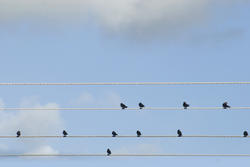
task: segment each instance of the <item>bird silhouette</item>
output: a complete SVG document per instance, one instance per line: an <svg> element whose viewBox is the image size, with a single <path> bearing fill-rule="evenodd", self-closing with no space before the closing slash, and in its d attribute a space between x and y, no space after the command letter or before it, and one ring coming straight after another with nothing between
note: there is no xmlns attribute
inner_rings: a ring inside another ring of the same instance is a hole
<svg viewBox="0 0 250 167"><path fill-rule="evenodd" d="M67 137L68 133L64 130L63 131L63 137Z"/></svg>
<svg viewBox="0 0 250 167"><path fill-rule="evenodd" d="M116 137L118 134L114 131L112 131L112 137Z"/></svg>
<svg viewBox="0 0 250 167"><path fill-rule="evenodd" d="M230 107L227 102L224 102L222 105L224 109L230 108Z"/></svg>
<svg viewBox="0 0 250 167"><path fill-rule="evenodd" d="M243 132L244 137L247 137L248 136L248 132L246 131Z"/></svg>
<svg viewBox="0 0 250 167"><path fill-rule="evenodd" d="M120 102L120 106L123 110L124 109L128 108L125 104L121 103Z"/></svg>
<svg viewBox="0 0 250 167"><path fill-rule="evenodd" d="M112 154L110 149L107 149L107 156L110 156Z"/></svg>
<svg viewBox="0 0 250 167"><path fill-rule="evenodd" d="M136 134L137 132L137 137L140 137L142 135L140 131L138 129L137 131Z"/></svg>
<svg viewBox="0 0 250 167"><path fill-rule="evenodd" d="M182 133L181 130L178 129L177 131L178 137L182 137Z"/></svg>
<svg viewBox="0 0 250 167"><path fill-rule="evenodd" d="M21 136L21 132L19 131L18 130L16 134L18 135L15 137L20 137Z"/></svg>
<svg viewBox="0 0 250 167"><path fill-rule="evenodd" d="M140 102L139 105L140 109L142 109L146 106Z"/></svg>
<svg viewBox="0 0 250 167"><path fill-rule="evenodd" d="M185 102L183 102L183 105L184 109L187 109L190 105Z"/></svg>

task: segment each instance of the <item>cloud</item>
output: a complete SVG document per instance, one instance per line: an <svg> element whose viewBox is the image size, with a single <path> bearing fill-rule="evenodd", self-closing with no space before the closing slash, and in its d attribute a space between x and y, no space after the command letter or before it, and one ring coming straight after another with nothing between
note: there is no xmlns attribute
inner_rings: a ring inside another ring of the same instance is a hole
<svg viewBox="0 0 250 167"><path fill-rule="evenodd" d="M145 144L141 144L126 146L124 146L116 150L114 150L114 153L119 154L149 154L147 153L158 154L163 153L162 147L160 145L151 143L143 143Z"/></svg>
<svg viewBox="0 0 250 167"><path fill-rule="evenodd" d="M71 104L84 107L93 107L91 108L98 107L119 107L119 105L121 101L121 97L116 93L111 91L106 91L108 92L100 93L99 91L98 95L94 94L95 93L84 92L78 97L71 101Z"/></svg>
<svg viewBox="0 0 250 167"><path fill-rule="evenodd" d="M22 132L22 135L53 135L57 134L62 130L63 122L61 117L59 111L26 111L12 112L0 111L0 135L9 135L13 136L16 135L16 131L19 130ZM37 140L25 139L19 141L13 142L8 142L5 144L0 145L0 151L3 152L13 151L22 152L28 152L36 150L41 150L45 152L53 152L53 153L57 152L52 147L47 144L45 140L35 139ZM20 107L34 107L45 108L49 107L54 108L60 107L55 103L50 103L43 105L39 104L37 97L30 97L24 98L21 102ZM4 103L2 99L0 99L0 103L1 107L4 107ZM20 142L22 143L20 146Z"/></svg>
<svg viewBox="0 0 250 167"><path fill-rule="evenodd" d="M85 93L82 93L79 97L72 101L73 104L80 105L85 105L94 104L96 100L95 99L95 98L92 94L88 92L83 92Z"/></svg>
<svg viewBox="0 0 250 167"><path fill-rule="evenodd" d="M5 107L4 101L1 99L0 100L0 107L3 108Z"/></svg>
<svg viewBox="0 0 250 167"><path fill-rule="evenodd" d="M43 146L38 147L33 150L32 150L26 153L29 154L58 154L59 152L58 151L53 149L51 146L47 145L43 145Z"/></svg>
<svg viewBox="0 0 250 167"><path fill-rule="evenodd" d="M163 26L170 29L177 28L177 26L188 24L188 23L198 19L204 14L203 11L207 6L210 0L146 0L121 0L123 1L109 0L108 2L104 0L100 0L98 1L90 1L89 5L92 10L94 16L96 16L103 25L114 31L134 30L137 32L143 29L159 29Z"/></svg>
<svg viewBox="0 0 250 167"><path fill-rule="evenodd" d="M95 22L106 29L112 32L132 32L137 34L152 33L157 33L158 31L173 32L187 27L203 20L206 20L207 15L213 15L215 6L230 6L229 4L241 3L243 2L247 3L250 0L222 0L218 1L214 0L69 0L4 0L0 0L0 22L17 21L25 19L33 18L37 20L41 19L53 22L61 21L66 23L73 22L81 23L86 21Z"/></svg>

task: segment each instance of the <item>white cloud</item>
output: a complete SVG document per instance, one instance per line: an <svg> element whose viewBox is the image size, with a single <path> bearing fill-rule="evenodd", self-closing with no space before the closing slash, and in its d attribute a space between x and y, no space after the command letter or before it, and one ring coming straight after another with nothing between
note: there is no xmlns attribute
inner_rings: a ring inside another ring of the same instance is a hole
<svg viewBox="0 0 250 167"><path fill-rule="evenodd" d="M125 146L122 147L117 150L112 150L115 152L113 153L120 154L145 154L143 153L147 154L151 153L154 154L158 154L163 153L163 151L160 146L161 145L149 143L145 143L143 144L139 144L135 145Z"/></svg>
<svg viewBox="0 0 250 167"><path fill-rule="evenodd" d="M2 144L1 142L0 147L0 152L7 152L9 149L7 145L6 144Z"/></svg>
<svg viewBox="0 0 250 167"><path fill-rule="evenodd" d="M72 101L74 102L71 103L78 105L86 105L93 104L95 101L95 97L91 94L89 92L85 92L83 93L79 96L79 97Z"/></svg>
<svg viewBox="0 0 250 167"><path fill-rule="evenodd" d="M146 32L156 32L160 30L167 31L174 31L181 29L205 19L208 14L213 14L215 6L222 6L220 7L230 6L229 3L240 3L244 2L248 4L249 0L219 0L221 1L213 0L69 0L0 0L0 21L20 20L33 17L37 20L40 18L54 22L59 20L65 22L72 22L72 20L79 22L85 22L82 20L94 20L104 27L113 32L119 32L130 31L138 34Z"/></svg>
<svg viewBox="0 0 250 167"><path fill-rule="evenodd" d="M94 15L105 25L115 31L125 30L129 28L133 28L134 30L142 28L150 28L165 25L169 27L176 27L176 25L185 22L185 24L189 22L197 19L205 13L201 12L208 6L209 0L147 0L123 0L119 1L115 0L109 0L108 2L104 0L89 1L90 7L93 11ZM199 13L199 15L196 14Z"/></svg>
<svg viewBox="0 0 250 167"><path fill-rule="evenodd" d="M0 99L0 107L4 108L5 106L5 105L2 99Z"/></svg>
<svg viewBox="0 0 250 167"><path fill-rule="evenodd" d="M44 146L40 146L36 148L35 149L28 152L26 153L29 154L58 154L59 152L51 147L52 146L46 145L42 145Z"/></svg>
<svg viewBox="0 0 250 167"><path fill-rule="evenodd" d="M21 131L22 135L53 135L58 134L62 131L63 122L61 117L59 111L38 111L32 110L34 111L26 111L12 112L0 111L0 135L8 135L15 136L18 129ZM43 149L43 151L52 151L53 149L47 145L45 140L39 140L41 139L34 140L30 140L26 139L28 140L24 140L16 141L22 143L22 145L15 143L15 142L7 143L7 145L2 144L0 147L0 151L5 151L6 153L8 149L11 150L25 152L30 152L28 151ZM29 98L24 98L21 103L20 107L31 107L48 108L46 107L58 108L58 105L55 103L49 103L45 105L41 105L38 101L36 97L31 97ZM0 98L0 105L4 107L4 102ZM18 147L18 150L13 149Z"/></svg>
<svg viewBox="0 0 250 167"><path fill-rule="evenodd" d="M84 107L93 107L91 108L100 107L119 107L119 105L121 101L121 97L116 93L111 91L106 91L108 92L100 93L99 91L98 95L92 94L94 93L84 92L78 97L71 102L74 105L76 105Z"/></svg>

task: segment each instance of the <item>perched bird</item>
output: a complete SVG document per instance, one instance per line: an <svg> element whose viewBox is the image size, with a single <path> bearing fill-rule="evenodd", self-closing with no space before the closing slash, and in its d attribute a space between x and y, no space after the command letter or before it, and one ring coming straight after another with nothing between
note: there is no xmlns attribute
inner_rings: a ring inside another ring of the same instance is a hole
<svg viewBox="0 0 250 167"><path fill-rule="evenodd" d="M182 137L182 133L181 130L178 129L177 131L178 137Z"/></svg>
<svg viewBox="0 0 250 167"><path fill-rule="evenodd" d="M116 137L118 134L114 131L112 131L112 137Z"/></svg>
<svg viewBox="0 0 250 167"><path fill-rule="evenodd" d="M230 108L230 107L227 102L224 102L222 105L224 109Z"/></svg>
<svg viewBox="0 0 250 167"><path fill-rule="evenodd" d="M16 134L18 135L15 137L20 137L21 136L21 132L19 131L18 130Z"/></svg>
<svg viewBox="0 0 250 167"><path fill-rule="evenodd" d="M248 136L248 132L246 131L245 130L243 134L245 138L246 137Z"/></svg>
<svg viewBox="0 0 250 167"><path fill-rule="evenodd" d="M112 154L110 149L107 149L107 156L110 156Z"/></svg>
<svg viewBox="0 0 250 167"><path fill-rule="evenodd" d="M64 130L63 131L63 137L67 137L68 133Z"/></svg>
<svg viewBox="0 0 250 167"><path fill-rule="evenodd" d="M124 109L128 108L125 104L121 103L120 102L120 106L123 110Z"/></svg>
<svg viewBox="0 0 250 167"><path fill-rule="evenodd" d="M137 137L140 137L142 135L140 131L138 129L137 131L136 134L137 132Z"/></svg>
<svg viewBox="0 0 250 167"><path fill-rule="evenodd" d="M146 106L140 102L139 105L140 109L142 109Z"/></svg>
<svg viewBox="0 0 250 167"><path fill-rule="evenodd" d="M185 102L183 102L183 105L184 109L187 109L190 105Z"/></svg>

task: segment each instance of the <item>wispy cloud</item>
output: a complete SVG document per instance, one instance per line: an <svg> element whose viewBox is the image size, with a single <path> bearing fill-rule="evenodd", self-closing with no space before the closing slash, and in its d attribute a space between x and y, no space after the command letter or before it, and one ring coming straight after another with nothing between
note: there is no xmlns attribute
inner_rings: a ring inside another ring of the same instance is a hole
<svg viewBox="0 0 250 167"><path fill-rule="evenodd" d="M123 146L120 148L116 150L112 150L115 152L113 153L124 154L145 154L143 153L148 154L150 153L155 154L153 153L158 154L163 153L162 147L159 146L161 145L150 143L146 143L142 144L132 145L127 146Z"/></svg>
<svg viewBox="0 0 250 167"><path fill-rule="evenodd" d="M37 147L34 149L27 152L25 153L30 154L58 154L59 152L51 147L52 146L47 145L43 145L38 147Z"/></svg>
<svg viewBox="0 0 250 167"><path fill-rule="evenodd" d="M20 130L23 135L53 135L58 134L62 130L63 122L61 117L59 111L30 111L10 112L0 111L0 135L11 135L15 136L17 130ZM2 143L0 146L0 151L3 152L13 151L22 152L35 152L42 151L42 153L55 153L59 152L55 150L44 140L36 139L38 140L30 140L19 140L15 142L6 142L6 144ZM50 103L43 105L41 105L36 97L30 97L24 98L21 102L20 107L34 107L45 108L49 107L58 108L59 106L55 103ZM2 99L0 99L0 103L1 107L4 107L4 103Z"/></svg>
<svg viewBox="0 0 250 167"><path fill-rule="evenodd" d="M167 32L172 32L190 25L192 25L202 20L206 20L207 16L214 12L213 8L217 6L225 7L235 3L249 2L249 0L222 0L218 1L214 0L118 0L69 0L11 0L0 0L0 22L18 21L31 18L38 20L46 20L52 22L62 21L67 23L72 22L81 23L90 20L97 23L108 30L114 32L133 32L137 34L152 33L157 33L159 30Z"/></svg>
<svg viewBox="0 0 250 167"><path fill-rule="evenodd" d="M88 92L84 92L79 95L79 97L77 97L71 101L71 104L74 105L85 107L119 107L120 101L121 103L121 98L117 93L110 91L105 91L107 92L96 94Z"/></svg>

